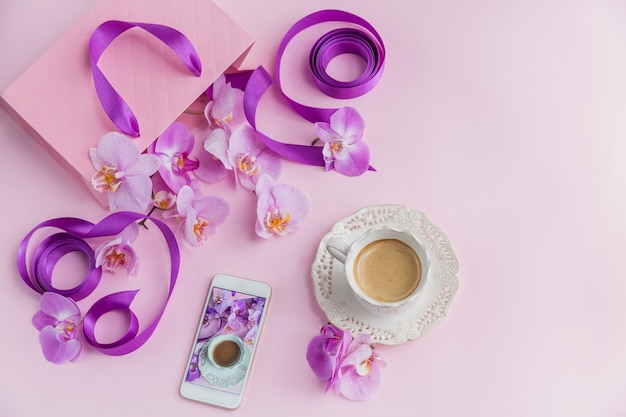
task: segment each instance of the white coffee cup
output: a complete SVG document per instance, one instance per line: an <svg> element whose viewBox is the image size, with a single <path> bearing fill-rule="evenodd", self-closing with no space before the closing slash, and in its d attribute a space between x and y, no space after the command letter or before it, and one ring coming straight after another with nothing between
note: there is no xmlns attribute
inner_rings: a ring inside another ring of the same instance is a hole
<svg viewBox="0 0 626 417"><path fill-rule="evenodd" d="M246 355L246 346L244 341L239 337L232 335L225 334L214 337L207 342L207 360L215 366L223 369L235 367L242 363Z"/></svg>
<svg viewBox="0 0 626 417"><path fill-rule="evenodd" d="M361 305L371 312L378 314L391 314L404 311L415 303L428 278L430 267L430 259L418 236L409 230L386 226L379 226L367 230L363 235L351 242L346 242L337 238L329 238L326 243L326 247L330 254L344 265L346 278L350 288Z"/></svg>

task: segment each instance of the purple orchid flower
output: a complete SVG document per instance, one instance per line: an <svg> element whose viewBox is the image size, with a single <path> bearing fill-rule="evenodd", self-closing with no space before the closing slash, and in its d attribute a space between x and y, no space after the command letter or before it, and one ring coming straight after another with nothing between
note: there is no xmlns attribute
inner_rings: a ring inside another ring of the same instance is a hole
<svg viewBox="0 0 626 417"><path fill-rule="evenodd" d="M258 331L258 326L253 326L255 327L250 328L246 334L243 338L244 342L249 346L253 345L257 335Z"/></svg>
<svg viewBox="0 0 626 417"><path fill-rule="evenodd" d="M200 375L199 364L198 366L199 360L198 353L194 353L192 356L191 362L185 379L187 382L191 382L199 378L201 374Z"/></svg>
<svg viewBox="0 0 626 417"><path fill-rule="evenodd" d="M382 358L376 353L371 345L372 340L370 334L359 334L351 343L340 365L336 380L335 390L350 400L366 400L371 398L380 389L381 383L381 375L380 370L387 365Z"/></svg>
<svg viewBox="0 0 626 417"><path fill-rule="evenodd" d="M322 327L320 334L312 339L307 347L306 358L314 374L319 378L327 381L326 392L335 384L339 368L340 363L352 340L352 337L348 330L341 330L333 325L329 324Z"/></svg>
<svg viewBox="0 0 626 417"><path fill-rule="evenodd" d="M127 275L137 275L138 269L138 257L131 244L135 241L139 234L139 228L137 223L132 222L125 228L114 238L101 244L96 248L95 253L96 258L95 265L97 267L103 266L106 271L113 272L119 267L123 267L127 270Z"/></svg>
<svg viewBox="0 0 626 417"><path fill-rule="evenodd" d="M248 327L250 328L257 327L259 323L259 321L262 311L257 309L251 308L252 309L248 309Z"/></svg>
<svg viewBox="0 0 626 417"><path fill-rule="evenodd" d="M218 313L223 314L227 309L229 310L228 314L230 314L230 308L234 302L233 295L232 291L224 290L219 290L213 299L213 307Z"/></svg>
<svg viewBox="0 0 626 417"><path fill-rule="evenodd" d="M152 190L150 176L156 172L160 164L160 160L153 155L141 154L135 144L128 137L116 132L111 132L101 137L97 148L90 148L90 157L97 172L91 177L92 187L101 192L108 192L109 209L113 210L117 209L135 211L144 211L150 203Z"/></svg>
<svg viewBox="0 0 626 417"><path fill-rule="evenodd" d="M339 172L347 176L357 176L362 174L368 170L370 158L370 151L367 145L362 140L365 124L363 119L357 111L351 107L342 107L330 116L330 123L322 122L315 123L315 127L319 138L324 144L322 152L324 157L326 170L334 169Z"/></svg>
<svg viewBox="0 0 626 417"><path fill-rule="evenodd" d="M204 110L204 114L210 126L226 129L229 133L231 130L231 126L236 126L242 123L246 120L243 110L243 91L232 87L231 84L226 82L224 74L217 78L213 84L213 89L212 100L207 103Z"/></svg>
<svg viewBox="0 0 626 417"><path fill-rule="evenodd" d="M244 324L247 325L249 317L248 308L246 300L241 299L234 301L231 311L233 313L237 316L238 320Z"/></svg>
<svg viewBox="0 0 626 417"><path fill-rule="evenodd" d="M198 339L205 339L214 335L221 329L222 325L222 320L221 316L219 312L213 308L209 307L205 313L203 320L203 324L199 333Z"/></svg>
<svg viewBox="0 0 626 417"><path fill-rule="evenodd" d="M174 122L149 146L148 153L152 154L160 158L161 162L159 169L162 178L172 191L176 193L185 185L189 185L191 180L188 172L197 169L199 165L198 160L191 159L189 156L193 149L195 142L195 138L184 123Z"/></svg>
<svg viewBox="0 0 626 417"><path fill-rule="evenodd" d="M83 344L79 330L79 326L81 321L81 314L80 310L74 301L59 294L52 292L46 292L41 295L40 306L41 310L36 313L32 320L33 325L40 331L39 338L43 353L46 359L53 363L60 364L69 361L75 361L79 356L83 348Z"/></svg>
<svg viewBox="0 0 626 417"><path fill-rule="evenodd" d="M229 334L234 334L236 335L241 332L241 330L245 328L235 313L231 313L228 317L225 325L223 329L224 333Z"/></svg>
<svg viewBox="0 0 626 417"><path fill-rule="evenodd" d="M184 185L178 193L176 207L176 212L169 210L163 213L165 217L177 217L183 219L178 229L178 233L182 235L185 241L193 246L199 246L207 240L209 236L214 234L217 226L224 222L229 212L229 206L222 198L211 196L202 196L199 192L195 192L190 186Z"/></svg>
<svg viewBox="0 0 626 417"><path fill-rule="evenodd" d="M294 186L283 184L276 185L270 175L264 174L259 179L257 183L256 192L258 198L257 203L257 221L255 227L257 235L263 238L268 238L275 235L282 236L299 230L301 223L307 215L310 207L309 198L304 192Z"/></svg>

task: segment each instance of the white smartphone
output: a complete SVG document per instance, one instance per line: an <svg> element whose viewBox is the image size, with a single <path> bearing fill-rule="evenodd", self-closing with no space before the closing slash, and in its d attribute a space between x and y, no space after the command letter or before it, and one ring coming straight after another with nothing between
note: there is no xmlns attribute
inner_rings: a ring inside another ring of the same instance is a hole
<svg viewBox="0 0 626 417"><path fill-rule="evenodd" d="M218 274L213 278L200 319L180 388L181 395L186 398L225 408L233 409L240 406L247 383L258 342L265 319L271 293L271 287L265 283L223 274Z"/></svg>

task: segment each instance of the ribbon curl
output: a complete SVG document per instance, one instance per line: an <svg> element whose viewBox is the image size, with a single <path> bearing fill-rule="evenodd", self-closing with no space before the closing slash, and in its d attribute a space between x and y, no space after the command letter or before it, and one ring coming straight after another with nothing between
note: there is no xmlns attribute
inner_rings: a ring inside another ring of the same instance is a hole
<svg viewBox="0 0 626 417"><path fill-rule="evenodd" d="M94 30L89 41L89 52L95 90L103 108L110 119L121 132L131 137L136 138L140 136L139 125L135 115L128 105L111 84L97 65L100 58L108 46L120 35L131 28L138 27L153 35L175 52L191 73L197 76L201 76L202 66L198 53L191 42L179 31L167 26L156 24L111 20L103 23Z"/></svg>
<svg viewBox="0 0 626 417"><path fill-rule="evenodd" d="M180 253L174 234L164 222L151 217L147 217L143 214L123 211L111 214L96 224L81 219L68 217L48 220L37 225L27 234L18 247L17 262L18 271L24 283L37 292L53 291L77 301L86 297L94 291L101 279L101 267L96 268L94 251L83 239L117 235L132 222L148 218L155 224L162 234L166 242L170 256L170 279L167 297L155 319L139 334L139 321L129 306L139 290L123 291L107 295L94 303L84 316L83 329L86 341L97 350L110 355L121 355L129 353L141 347L149 338L156 328L174 289L180 265ZM72 252L82 252L89 262L89 270L79 285L71 289L61 290L54 287L51 282L52 273L57 262L65 255ZM96 323L101 316L111 311L126 311L130 318L130 324L124 335L112 343L104 344L97 341L94 332ZM44 239L36 248L29 271L27 255L31 238L38 230L51 227L63 230Z"/></svg>
<svg viewBox="0 0 626 417"><path fill-rule="evenodd" d="M282 58L288 45L295 36L305 29L324 22L337 21L359 26L365 30L354 27L335 29L322 36L313 46L309 55L309 67L315 84L321 92L334 98L343 99L355 98L369 92L378 82L382 76L386 53L382 39L373 26L359 16L340 10L322 10L304 17L298 21L289 29L279 45L276 61L275 79L280 92L295 112L310 122L329 122L330 118L337 108L319 108L305 105L289 97L283 90L280 79ZM249 123L256 131L261 141L278 154L290 160L310 165L325 166L321 147L314 146L283 143L273 139L258 130L256 126L256 110L263 95L273 82L272 76L261 66L251 72L227 75L227 80L237 87L245 82L244 95L244 112ZM352 53L362 58L365 63L365 68L361 75L350 81L339 81L330 76L326 70L329 63L335 57L346 53Z"/></svg>

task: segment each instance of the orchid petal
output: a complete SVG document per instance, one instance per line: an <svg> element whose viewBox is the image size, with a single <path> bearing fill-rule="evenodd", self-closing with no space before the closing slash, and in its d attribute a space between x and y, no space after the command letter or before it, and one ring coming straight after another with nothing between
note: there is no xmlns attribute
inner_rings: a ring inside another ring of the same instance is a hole
<svg viewBox="0 0 626 417"><path fill-rule="evenodd" d="M121 133L113 132L109 132L102 137L97 146L97 152L101 160L106 161L120 167L120 166L124 167L136 161L140 153L136 145L128 138Z"/></svg>
<svg viewBox="0 0 626 417"><path fill-rule="evenodd" d="M225 167L223 162L208 152L202 152L198 155L199 167L194 172L195 176L200 180L207 183L214 183L223 179L228 175L232 168L230 170Z"/></svg>
<svg viewBox="0 0 626 417"><path fill-rule="evenodd" d="M224 120L230 115L234 109L236 102L236 97L233 89L228 82L219 88L217 97L214 100L214 104L211 111L211 114L214 119Z"/></svg>
<svg viewBox="0 0 626 417"><path fill-rule="evenodd" d="M160 171L161 177L169 187L175 192L179 191L182 187L190 184L190 178L186 172L174 172L170 163L162 164Z"/></svg>
<svg viewBox="0 0 626 417"><path fill-rule="evenodd" d="M342 107L330 116L330 126L334 132L335 132L346 141L349 146L361 140L365 126L365 122L356 109L349 107Z"/></svg>
<svg viewBox="0 0 626 417"><path fill-rule="evenodd" d="M171 156L179 152L185 152L189 153L193 150L195 139L193 135L185 124L178 122L174 122L163 132L155 142L154 150L158 153L162 153Z"/></svg>
<svg viewBox="0 0 626 417"><path fill-rule="evenodd" d="M340 152L335 155L334 165L334 169L338 172L347 176L357 176L362 174L368 170L370 159L370 152L369 148L365 142L358 142Z"/></svg>
<svg viewBox="0 0 626 417"><path fill-rule="evenodd" d="M326 380L330 379L332 377L335 365L335 357L330 357L324 347L326 339L323 335L318 335L311 340L307 348L306 357L308 363L314 373L318 378Z"/></svg>
<svg viewBox="0 0 626 417"><path fill-rule="evenodd" d="M157 172L157 171L161 165L161 160L154 155L148 154L141 154L138 159L137 163L132 165L133 169L132 174L142 174L150 176Z"/></svg>
<svg viewBox="0 0 626 417"><path fill-rule="evenodd" d="M272 191L275 200L280 207L286 209L289 213L291 217L291 221L299 224L308 214L310 207L310 203L307 195L300 189L294 186L286 184L279 184L274 187Z"/></svg>
<svg viewBox="0 0 626 417"><path fill-rule="evenodd" d="M76 318L80 319L80 310L74 301L54 292L44 292L41 297L40 306L42 312L60 321Z"/></svg>
<svg viewBox="0 0 626 417"><path fill-rule="evenodd" d="M47 314L40 310L34 315L32 319L32 323L37 330L41 331L44 327L49 326L55 326L58 321L57 319Z"/></svg>
<svg viewBox="0 0 626 417"><path fill-rule="evenodd" d="M179 190L177 198L177 209L181 217L182 215L184 218L192 207L192 201L194 197L194 193L193 189L189 186L184 186Z"/></svg>
<svg viewBox="0 0 626 417"><path fill-rule="evenodd" d="M258 139L257 135L254 129L247 125L243 125L233 131L229 143L229 154L237 154L250 153L256 156L265 147Z"/></svg>
<svg viewBox="0 0 626 417"><path fill-rule="evenodd" d="M195 247L199 246L200 242L199 243L194 232L194 227L196 223L197 218L196 214L196 210L192 207L191 207L188 212L185 218L184 222L183 231L185 240L190 244Z"/></svg>
<svg viewBox="0 0 626 417"><path fill-rule="evenodd" d="M226 169L232 169L228 156L229 137L227 132L223 129L214 129L207 138L204 143L204 149L209 153L222 162L222 163Z"/></svg>
<svg viewBox="0 0 626 417"><path fill-rule="evenodd" d="M354 368L351 369L349 373L337 379L335 386L336 391L340 393L347 398L351 400L367 400L373 397L379 390L381 386L381 374L378 367L373 366L368 374L364 376L358 375Z"/></svg>
<svg viewBox="0 0 626 417"><path fill-rule="evenodd" d="M45 358L52 363L59 364L69 361L75 360L79 355L82 350L82 342L77 339L73 339L66 341L59 340L59 333L53 326L47 326L40 331L39 339Z"/></svg>
<svg viewBox="0 0 626 417"><path fill-rule="evenodd" d="M319 138L323 142L328 143L338 139L339 137L336 132L333 131L329 123L325 122L316 122L315 125L316 132Z"/></svg>
<svg viewBox="0 0 626 417"><path fill-rule="evenodd" d="M116 192L109 193L109 205L112 210L120 209L139 212L145 210L151 201L152 188L152 184L149 176L131 176L125 177L125 181Z"/></svg>

